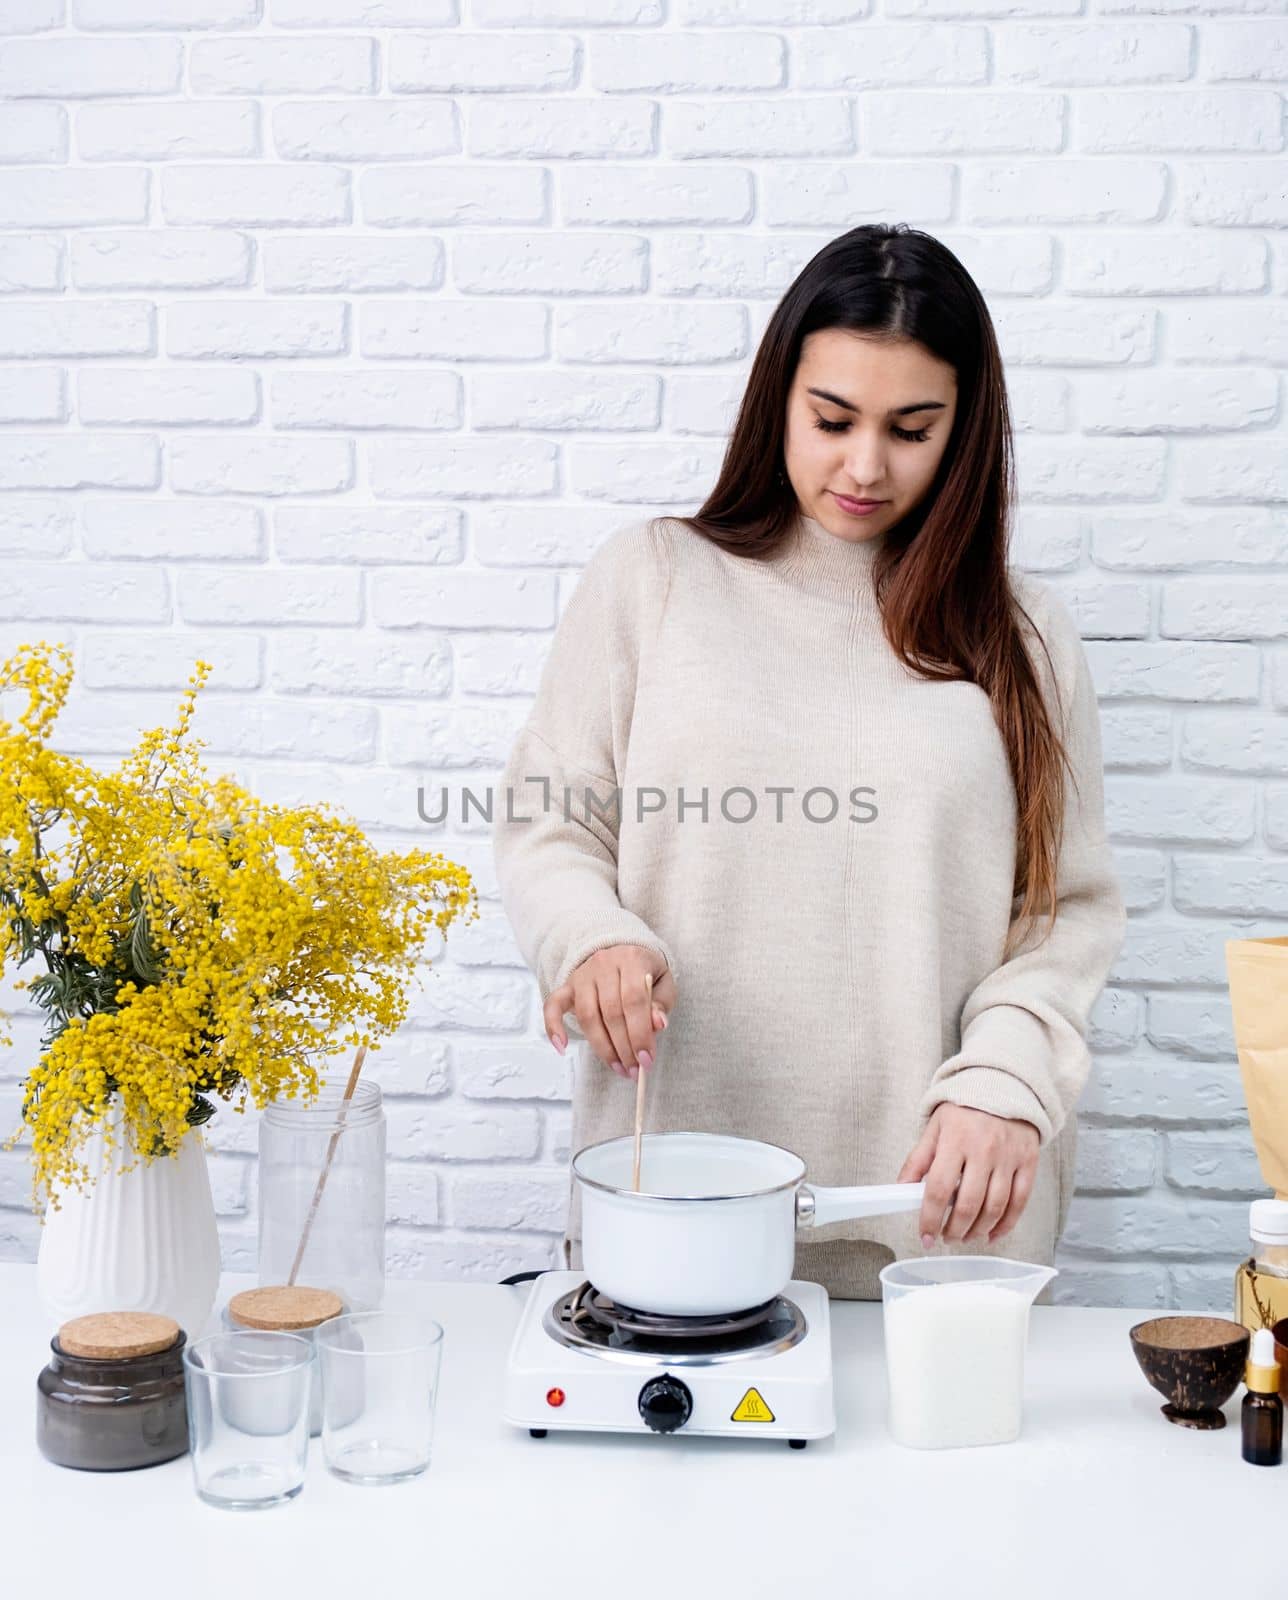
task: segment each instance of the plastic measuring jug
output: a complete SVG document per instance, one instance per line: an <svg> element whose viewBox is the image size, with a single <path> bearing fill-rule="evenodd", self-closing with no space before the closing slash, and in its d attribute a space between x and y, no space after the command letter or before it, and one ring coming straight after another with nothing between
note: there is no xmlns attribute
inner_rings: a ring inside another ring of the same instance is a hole
<svg viewBox="0 0 1288 1600"><path fill-rule="evenodd" d="M1011 1442L1021 1430L1024 1359L1031 1304L1058 1269L992 1256L918 1258L894 1263L881 1270L889 1429L897 1443L917 1448L939 1448Z"/></svg>

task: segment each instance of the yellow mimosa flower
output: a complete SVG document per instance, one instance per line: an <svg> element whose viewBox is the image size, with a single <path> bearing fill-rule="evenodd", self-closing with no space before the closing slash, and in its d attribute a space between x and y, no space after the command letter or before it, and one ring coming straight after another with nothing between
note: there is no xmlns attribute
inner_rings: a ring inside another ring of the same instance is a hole
<svg viewBox="0 0 1288 1600"><path fill-rule="evenodd" d="M0 719L0 973L33 960L44 970L15 986L32 995L48 1020L41 1056L24 1081L23 1121L5 1147L31 1134L34 1203L58 1205L58 1191L90 1181L77 1152L94 1126L113 1139L107 1108L115 1101L122 1108L128 1165L174 1152L189 1129L211 1116L217 1098L237 1113L279 1097L316 1096L321 1065L340 1050L396 1032L408 1010L408 989L429 933L480 914L470 873L436 851L377 852L356 824L327 805L278 808L203 768L189 726L211 664L198 660L173 727L147 731L115 770L104 772L49 748L46 742L70 689L74 667L66 645L24 645L0 667L0 692L27 695L16 724Z"/></svg>

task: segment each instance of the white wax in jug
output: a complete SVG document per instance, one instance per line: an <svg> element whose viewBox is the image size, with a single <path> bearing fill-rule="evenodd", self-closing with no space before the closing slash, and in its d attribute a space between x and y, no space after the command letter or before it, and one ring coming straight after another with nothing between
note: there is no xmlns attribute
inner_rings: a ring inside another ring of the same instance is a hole
<svg viewBox="0 0 1288 1600"><path fill-rule="evenodd" d="M1019 1435L1021 1421L1023 1362L1030 1302L1028 1296L990 1284L966 1282L926 1286L887 1301L884 1308L890 1432L899 1443L924 1449L1009 1442Z"/></svg>

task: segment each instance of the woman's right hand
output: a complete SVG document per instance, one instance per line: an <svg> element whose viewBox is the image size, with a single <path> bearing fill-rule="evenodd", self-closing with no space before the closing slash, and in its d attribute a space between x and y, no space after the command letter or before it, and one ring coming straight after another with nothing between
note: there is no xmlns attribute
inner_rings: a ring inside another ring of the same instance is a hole
<svg viewBox="0 0 1288 1600"><path fill-rule="evenodd" d="M651 948L621 943L595 952L573 971L566 982L550 994L543 1007L544 1026L553 1045L562 1054L568 1043L561 1024L564 1014L572 1010L592 1051L620 1076L635 1079L642 1064L650 1067L655 1057L655 1033L665 1028L676 997L676 985L666 961Z"/></svg>

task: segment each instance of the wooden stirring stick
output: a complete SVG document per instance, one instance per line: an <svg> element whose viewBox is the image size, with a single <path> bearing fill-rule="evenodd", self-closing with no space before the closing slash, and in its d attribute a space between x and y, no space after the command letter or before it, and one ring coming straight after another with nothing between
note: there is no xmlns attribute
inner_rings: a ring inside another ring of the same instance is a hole
<svg viewBox="0 0 1288 1600"><path fill-rule="evenodd" d="M365 1044L358 1048L341 1104L339 1124L331 1136L324 1163L312 1200L299 1246L287 1282L293 1287L305 1253L310 1233L327 1180L338 1140L343 1129L350 1103L354 1094L367 1049Z"/></svg>
<svg viewBox="0 0 1288 1600"><path fill-rule="evenodd" d="M645 1084L646 1070L642 1065L637 1072L636 1089L634 1140L633 1189L639 1193L641 1185L642 1136L645 1099ZM646 973L646 982L651 1013L652 975Z"/></svg>

